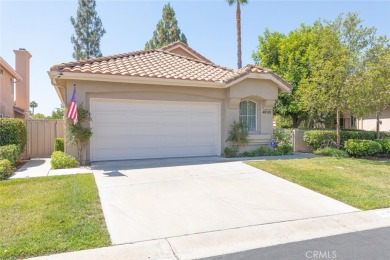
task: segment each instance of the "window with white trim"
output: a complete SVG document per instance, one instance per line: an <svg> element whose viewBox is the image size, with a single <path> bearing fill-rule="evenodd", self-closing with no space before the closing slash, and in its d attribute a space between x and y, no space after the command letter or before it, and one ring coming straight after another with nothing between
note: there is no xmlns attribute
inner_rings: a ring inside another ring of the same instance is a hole
<svg viewBox="0 0 390 260"><path fill-rule="evenodd" d="M248 131L252 132L257 131L257 107L256 102L248 100L245 100L240 102L240 111L239 118L240 122L245 123L248 129Z"/></svg>

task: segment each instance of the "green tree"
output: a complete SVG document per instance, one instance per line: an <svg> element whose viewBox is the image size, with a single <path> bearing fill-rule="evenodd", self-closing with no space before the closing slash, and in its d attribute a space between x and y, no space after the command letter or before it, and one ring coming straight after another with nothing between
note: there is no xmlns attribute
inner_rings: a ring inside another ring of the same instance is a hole
<svg viewBox="0 0 390 260"><path fill-rule="evenodd" d="M236 5L236 23L237 43L237 66L239 69L242 68L242 62L241 43L241 8L240 6L248 3L248 1L246 0L227 0L227 1L230 6L235 5Z"/></svg>
<svg viewBox="0 0 390 260"><path fill-rule="evenodd" d="M100 49L100 42L101 38L106 32L102 25L101 19L99 17L95 9L96 8L96 4L95 0L79 0L76 18L72 17L70 19L73 26L74 26L75 32L71 37L71 41L73 44L73 50L74 48L73 57L77 60L82 60L102 56Z"/></svg>
<svg viewBox="0 0 390 260"><path fill-rule="evenodd" d="M52 115L47 117L49 119L62 119L64 118L65 110L64 105L61 104L60 108L56 108L52 111Z"/></svg>
<svg viewBox="0 0 390 260"><path fill-rule="evenodd" d="M348 110L347 99L349 92L346 82L348 75L348 69L351 63L351 56L347 47L341 43L338 33L333 30L332 26L328 25L320 25L314 36L313 41L308 50L308 61L311 67L311 76L303 81L304 89L302 96L302 100L308 112L317 111L315 112L329 113L336 112L337 124L336 122L337 142L337 146L340 147L340 112Z"/></svg>
<svg viewBox="0 0 390 260"><path fill-rule="evenodd" d="M30 108L32 108L32 113L30 114L34 115L34 109L38 107L38 103L34 101L31 101L30 104Z"/></svg>
<svg viewBox="0 0 390 260"><path fill-rule="evenodd" d="M160 48L170 44L177 41L180 41L187 44L187 39L178 26L178 22L175 16L175 10L171 7L170 2L163 7L161 20L157 23L156 28L151 39L145 45L145 50Z"/></svg>
<svg viewBox="0 0 390 260"><path fill-rule="evenodd" d="M73 120L68 120L68 132L67 136L71 144L77 146L78 156L78 160L80 164L84 164L83 157L83 152L90 139L92 135L91 128L86 126L86 123L92 120L90 112L81 105L79 105L77 109L78 120L76 124L73 124Z"/></svg>
<svg viewBox="0 0 390 260"><path fill-rule="evenodd" d="M390 106L390 49L389 40L384 35L375 40L371 47L365 52L364 61L359 71L349 77L348 82L352 87L352 91L353 95L349 95L350 109L354 116L360 117L371 114L375 114L377 121L376 125L377 137L379 140L380 136L380 116L381 112Z"/></svg>
<svg viewBox="0 0 390 260"><path fill-rule="evenodd" d="M32 117L32 119L45 119L46 118L44 114L40 113L36 113L38 114L34 114Z"/></svg>
<svg viewBox="0 0 390 260"><path fill-rule="evenodd" d="M274 109L275 114L281 115L286 118L291 118L293 123L292 127L297 128L300 124L308 115L301 102L298 90L301 88L302 80L306 79L310 76L311 68L308 60L308 56L307 52L313 37L313 32L318 25L310 26L301 25L301 27L291 32L286 36L277 32L270 32L267 28L263 36L259 36L259 46L257 51L252 55L256 63L263 67L269 68L291 83L293 89L288 93L281 93L278 98L275 104Z"/></svg>

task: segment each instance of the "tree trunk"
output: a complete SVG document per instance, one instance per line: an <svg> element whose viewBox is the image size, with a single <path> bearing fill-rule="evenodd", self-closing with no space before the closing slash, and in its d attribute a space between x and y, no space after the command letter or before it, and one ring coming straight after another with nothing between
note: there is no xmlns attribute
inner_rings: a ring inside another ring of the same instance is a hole
<svg viewBox="0 0 390 260"><path fill-rule="evenodd" d="M299 126L302 121L299 117L298 115L293 115L291 116L292 118L293 123L292 128L298 128Z"/></svg>
<svg viewBox="0 0 390 260"><path fill-rule="evenodd" d="M337 148L340 149L340 142L341 144L340 137L340 113L339 109L337 109L336 114L336 127L337 143Z"/></svg>
<svg viewBox="0 0 390 260"><path fill-rule="evenodd" d="M237 36L237 64L239 70L242 66L241 53L241 16L240 5L239 1L237 1L236 18Z"/></svg>
<svg viewBox="0 0 390 260"><path fill-rule="evenodd" d="M376 133L377 139L380 139L380 122L381 124L380 119L380 113L378 112L376 112Z"/></svg>

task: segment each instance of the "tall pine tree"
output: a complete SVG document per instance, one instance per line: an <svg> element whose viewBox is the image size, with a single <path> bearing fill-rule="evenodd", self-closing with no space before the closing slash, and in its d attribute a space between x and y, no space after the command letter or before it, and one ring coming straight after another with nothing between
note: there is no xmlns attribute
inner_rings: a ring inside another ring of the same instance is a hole
<svg viewBox="0 0 390 260"><path fill-rule="evenodd" d="M70 18L71 22L75 29L75 33L71 37L71 41L74 45L74 49L73 56L76 60L80 60L103 56L100 50L100 42L101 38L106 32L102 25L101 19L99 18L95 9L96 8L96 4L95 0L78 0L78 7L76 19L73 17Z"/></svg>
<svg viewBox="0 0 390 260"><path fill-rule="evenodd" d="M166 4L163 9L162 19L156 24L156 29L153 33L152 39L148 41L145 45L145 50L159 48L163 47L172 43L176 41L180 41L187 44L187 39L178 26L178 23L175 16L175 11L170 5L170 3Z"/></svg>

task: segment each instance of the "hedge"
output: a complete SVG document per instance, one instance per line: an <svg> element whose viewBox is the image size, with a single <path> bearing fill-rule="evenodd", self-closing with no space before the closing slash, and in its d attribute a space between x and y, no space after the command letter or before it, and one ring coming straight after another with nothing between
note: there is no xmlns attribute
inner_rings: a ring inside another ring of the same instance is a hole
<svg viewBox="0 0 390 260"><path fill-rule="evenodd" d="M76 159L72 156L68 155L63 152L59 151L55 151L52 153L51 160L51 165L53 169L60 169L77 167L78 165L78 163Z"/></svg>
<svg viewBox="0 0 390 260"><path fill-rule="evenodd" d="M24 151L23 150L26 144L27 140L27 131L25 123L25 121L21 119L9 118L0 118L0 146L8 145L13 144L18 145L20 148L20 153Z"/></svg>
<svg viewBox="0 0 390 260"><path fill-rule="evenodd" d="M334 143L336 143L337 138L336 135L336 130L309 130L304 133L304 140L311 149L315 151L316 150L330 146ZM341 146L343 146L346 141L350 139L369 140L376 140L376 132L372 131L356 130L349 129L347 130L341 130L340 135ZM386 132L381 132L382 138L390 138L390 133Z"/></svg>
<svg viewBox="0 0 390 260"><path fill-rule="evenodd" d="M370 156L378 154L382 152L382 148L381 144L375 141L371 140L361 140L351 139L347 141L346 140L344 148L348 153L349 154L354 156L361 157Z"/></svg>
<svg viewBox="0 0 390 260"><path fill-rule="evenodd" d="M11 145L0 146L0 159L6 159L10 161L13 166L15 166L20 157L20 149L18 145L13 144Z"/></svg>
<svg viewBox="0 0 390 260"><path fill-rule="evenodd" d="M385 154L390 154L390 139L381 139L379 140L374 140L377 142L381 144L382 148L382 153Z"/></svg>
<svg viewBox="0 0 390 260"><path fill-rule="evenodd" d="M0 180L4 179L9 176L13 172L13 168L11 162L9 160L5 159L1 160L0 161Z"/></svg>

